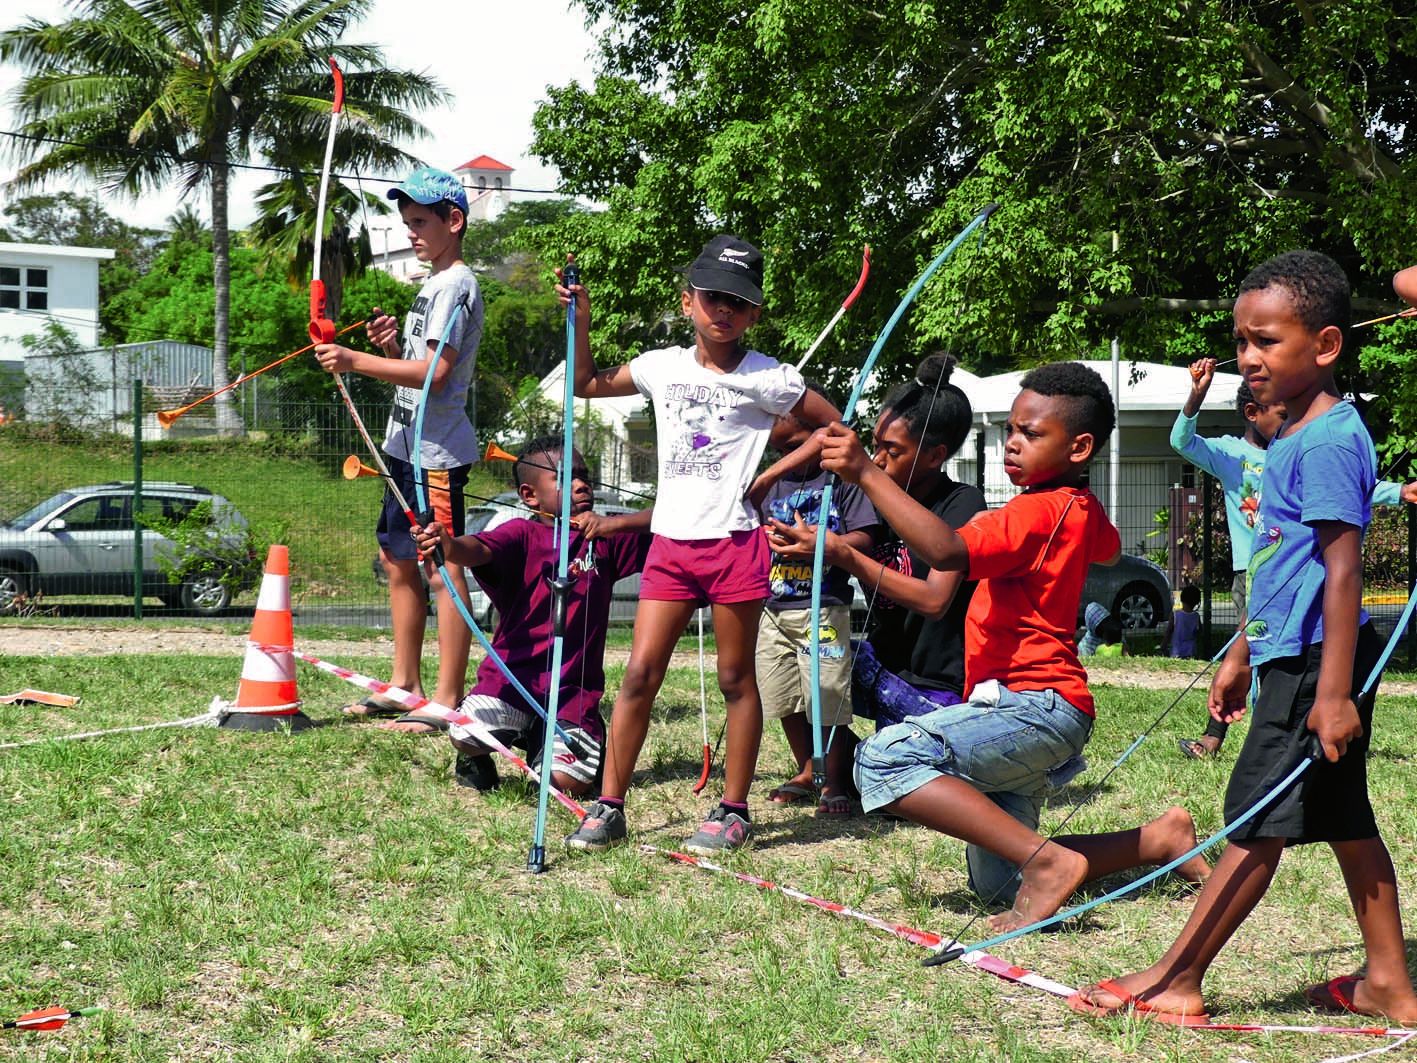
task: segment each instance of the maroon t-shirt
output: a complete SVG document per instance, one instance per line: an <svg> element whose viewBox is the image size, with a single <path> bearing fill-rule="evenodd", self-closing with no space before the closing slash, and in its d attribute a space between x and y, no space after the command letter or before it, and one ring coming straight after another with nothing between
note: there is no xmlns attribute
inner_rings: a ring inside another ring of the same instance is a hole
<svg viewBox="0 0 1417 1063"><path fill-rule="evenodd" d="M515 519L476 536L494 555L489 563L470 570L499 613L491 642L517 677L544 707L548 698L552 637L552 595L546 576L554 576L559 556L554 525L530 519ZM570 545L570 590L564 639L558 719L564 724L581 728L600 742L605 738L599 706L604 690L604 648L613 586L619 579L642 570L651 540L650 534L620 533L589 542L574 528ZM520 708L526 708L523 698L490 659L483 660L470 693L496 697Z"/></svg>

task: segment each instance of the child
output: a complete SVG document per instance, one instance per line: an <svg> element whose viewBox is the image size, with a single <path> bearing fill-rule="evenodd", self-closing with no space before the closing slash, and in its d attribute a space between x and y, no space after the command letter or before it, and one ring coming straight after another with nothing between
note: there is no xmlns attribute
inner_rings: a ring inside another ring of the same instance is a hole
<svg viewBox="0 0 1417 1063"><path fill-rule="evenodd" d="M853 712L876 721L876 730L962 701L965 681L964 620L974 587L961 572L933 569L892 530L887 529L866 552L829 533L826 556L872 590L871 628L857 649L853 678ZM874 428L874 463L913 499L950 525L961 525L986 508L982 493L973 486L952 481L942 468L961 445L972 427L972 406L963 391L949 382L955 360L940 353L925 358L912 379L889 392ZM775 541L793 539L792 555L810 558L815 550L815 528L789 528L775 521L770 536Z"/></svg>
<svg viewBox="0 0 1417 1063"><path fill-rule="evenodd" d="M1093 655L1100 658L1118 658L1126 655L1123 626L1117 617L1109 614L1098 623L1097 630L1098 643Z"/></svg>
<svg viewBox="0 0 1417 1063"><path fill-rule="evenodd" d="M1096 655L1102 641L1099 631L1101 624L1111 617L1110 611L1100 603L1090 600L1084 610L1084 625L1077 631L1076 644L1079 657L1087 657Z"/></svg>
<svg viewBox="0 0 1417 1063"><path fill-rule="evenodd" d="M577 396L596 398L643 394L654 403L660 471L651 550L646 561L628 666L613 709L601 796L566 844L595 852L627 840L624 798L648 727L650 711L675 645L700 603L711 603L717 644L718 681L725 700L727 735L723 800L684 847L709 856L747 843L751 830L747 801L761 737L762 715L753 658L762 606L768 596L768 545L755 511L745 498L775 418L789 412L816 426L840 416L829 402L806 389L799 372L743 345L742 336L761 315L763 260L757 248L731 235L712 238L690 267L680 307L695 329L696 345L645 352L628 364L597 372L589 347L590 299L583 287L557 289L564 305L575 299L576 325L575 385Z"/></svg>
<svg viewBox="0 0 1417 1063"><path fill-rule="evenodd" d="M1083 770L1081 751L1091 732L1095 708L1073 642L1073 627L1088 567L1093 562L1114 563L1120 553L1120 537L1084 481L1097 444L1109 436L1116 416L1106 386L1094 371L1075 362L1042 366L1025 375L1009 416L1004 461L1006 475L1025 491L999 509L977 514L957 530L914 500L890 474L870 462L851 431L836 424L819 433L822 466L863 487L884 519L927 564L979 580L965 619L965 701L887 727L858 747L856 777L864 807L907 818L966 841L971 887L986 900L1013 898L1013 909L990 920L1001 931L1053 914L1083 881L1126 868L1171 860L1194 844L1194 827L1184 809L1174 808L1139 829L1118 834L1044 840L1035 832L1044 796ZM1204 878L1206 862L1195 857L1178 870L1187 878Z"/></svg>
<svg viewBox="0 0 1417 1063"><path fill-rule="evenodd" d="M1234 405L1246 424L1244 436L1202 437L1196 434L1198 413L1212 383L1217 363L1214 358L1203 358L1191 364L1192 389L1171 431L1171 445L1182 456L1220 481L1223 490L1232 555L1232 596L1237 612L1237 628L1245 626L1247 611L1247 571L1255 541L1254 527L1259 485L1269 441L1284 422L1287 413L1282 402L1258 403L1246 382L1238 387ZM1224 722L1211 718L1201 738L1180 740L1181 751L1194 760L1216 755L1229 729ZM1380 482L1372 499L1378 504L1397 505L1400 501L1401 484ZM1417 483L1411 500L1417 500Z"/></svg>
<svg viewBox="0 0 1417 1063"><path fill-rule="evenodd" d="M457 177L444 171L424 166L387 194L396 200L416 257L432 269L405 319L401 346L395 320L375 308L366 331L383 356L330 343L315 347L320 366L332 373L356 372L397 385L383 445L390 473L410 504L417 497L411 460L415 418L428 367L451 318L447 343L442 347L425 416L421 458L429 503L439 524L456 536L463 533L465 510L463 492L471 464L478 459L477 435L466 411L485 309L476 279L461 257L461 241L467 225L467 197ZM391 683L422 694L420 667L427 609L415 544L405 514L386 485L377 531L381 559L388 574L394 649ZM437 573L429 573L438 608L438 679L433 701L455 705L464 691L471 634ZM357 716L398 716L387 728L430 734L447 726L440 718L417 712L406 714L396 705L372 695L343 711ZM460 566L446 569L459 596L467 603L466 579Z"/></svg>
<svg viewBox="0 0 1417 1063"><path fill-rule="evenodd" d="M826 751L825 783L819 796L813 788L812 765L810 636L813 559L773 553L769 571L770 592L759 628L755 663L764 719L780 719L798 768L797 774L770 792L768 801L784 804L818 796L818 815L842 816L850 814L849 775L855 739L850 730L852 661L850 572L829 566L822 576L819 677L822 722L832 736ZM774 479L760 508L763 518L788 524L816 525L820 520L821 497L828 478L813 460ZM855 485L843 484L834 489L828 527L853 546L868 548L877 525L874 509ZM778 418L769 434L769 446L785 456L809 441L813 428L790 413ZM807 389L823 396L820 386L807 381Z"/></svg>
<svg viewBox="0 0 1417 1063"><path fill-rule="evenodd" d="M507 522L487 532L454 538L436 521L420 532L417 543L424 553L441 541L448 564L469 567L497 610L498 622L491 641L518 679L545 707L548 694L553 599L546 577L557 569L559 539L553 515L560 512L559 465L563 455L560 435L535 438L522 449L514 469L520 497L536 516ZM578 796L589 792L598 777L605 731L599 708L605 685L603 657L613 587L618 580L641 570L649 545L650 510L616 517L595 515L589 470L578 452L573 455L572 486L571 592L568 596L558 721L575 748L556 735L554 785ZM485 658L460 709L494 731L505 744L522 745L537 764L546 728L491 660ZM454 774L459 784L485 791L498 785L498 777L492 756L455 723L448 732L458 753Z"/></svg>
<svg viewBox="0 0 1417 1063"><path fill-rule="evenodd" d="M1224 805L1227 822L1239 817L1304 759L1315 736L1324 754L1297 782L1232 835L1180 936L1160 960L1146 970L1085 988L1070 1001L1076 1011L1110 1014L1135 1009L1139 1015L1182 1024L1208 1021L1202 995L1203 979L1212 961L1266 892L1286 845L1327 842L1338 860L1367 950L1367 972L1311 987L1307 995L1316 1005L1417 1023L1417 1000L1409 979L1393 864L1377 828L1367 791L1366 760L1372 726L1373 692L1353 701L1380 654L1380 641L1361 607L1361 548L1377 472L1374 446L1354 407L1340 399L1333 378L1350 318L1349 285L1340 267L1325 255L1300 250L1272 258L1243 279L1233 313L1239 367L1260 402L1285 404L1290 418L1269 447L1256 522L1258 548L1251 562L1250 617L1213 679L1209 700L1211 714L1231 721L1244 712L1254 666L1260 671L1254 721L1234 767Z"/></svg>
<svg viewBox="0 0 1417 1063"><path fill-rule="evenodd" d="M1195 658L1200 626L1200 617L1196 610L1201 598L1200 590L1195 584L1186 584L1182 589L1180 595L1181 608L1172 615L1163 638L1162 648L1164 653L1173 658Z"/></svg>

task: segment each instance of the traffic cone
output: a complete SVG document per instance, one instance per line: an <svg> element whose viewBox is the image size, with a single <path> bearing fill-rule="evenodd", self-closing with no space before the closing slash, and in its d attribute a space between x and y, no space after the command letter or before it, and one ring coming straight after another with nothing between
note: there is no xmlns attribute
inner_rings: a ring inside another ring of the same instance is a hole
<svg viewBox="0 0 1417 1063"><path fill-rule="evenodd" d="M272 545L269 549L235 703L221 721L220 726L251 731L300 730L313 726L313 721L301 711L297 691L293 650L293 623L290 604L288 546Z"/></svg>

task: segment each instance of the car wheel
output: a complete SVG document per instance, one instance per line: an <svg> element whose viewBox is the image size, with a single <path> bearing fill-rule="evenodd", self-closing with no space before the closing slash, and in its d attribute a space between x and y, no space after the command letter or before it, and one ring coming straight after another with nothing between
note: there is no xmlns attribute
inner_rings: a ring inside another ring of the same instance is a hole
<svg viewBox="0 0 1417 1063"><path fill-rule="evenodd" d="M6 614L11 612L15 609L17 601L30 593L30 581L27 575L21 571L10 569L2 569L0 573L0 614Z"/></svg>
<svg viewBox="0 0 1417 1063"><path fill-rule="evenodd" d="M1112 611L1119 619L1124 629L1130 630L1149 629L1156 628L1163 613L1163 605L1157 590L1146 583L1136 582L1124 586L1115 600Z"/></svg>
<svg viewBox="0 0 1417 1063"><path fill-rule="evenodd" d="M182 584L181 603L183 608L207 616L221 614L229 607L231 600L231 592L218 576L208 574L202 574L193 577Z"/></svg>

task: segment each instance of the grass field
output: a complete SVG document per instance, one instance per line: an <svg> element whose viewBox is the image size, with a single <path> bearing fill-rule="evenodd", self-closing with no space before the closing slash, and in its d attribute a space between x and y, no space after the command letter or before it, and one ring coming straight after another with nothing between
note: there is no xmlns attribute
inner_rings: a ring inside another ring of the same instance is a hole
<svg viewBox="0 0 1417 1063"><path fill-rule="evenodd" d="M299 681L309 714L332 725L293 735L174 729L0 752L0 792L9 811L0 851L1 1010L7 1017L41 1005L102 1003L107 1011L51 1034L4 1035L0 1057L62 1060L1079 1060L1132 1058L1270 1061L1323 1058L1376 1047L1356 1038L1203 1034L1074 1016L1057 1000L960 966L922 970L918 948L735 882L621 849L601 857L569 856L558 844L572 822L552 804L552 869L538 878L524 872L535 794L513 782L486 798L452 786L446 742L394 736L337 717L353 689L302 667ZM913 827L860 817L828 825L801 811L766 806L761 796L788 766L781 735L768 734L755 795L757 846L726 863L924 929L952 933L972 914L959 844ZM1288 854L1269 897L1217 964L1208 987L1210 1007L1228 1020L1312 1022L1299 994L1307 983L1352 970L1362 959L1341 883L1328 853L1316 847ZM83 695L77 710L0 707L0 741L192 716L234 690L240 662L230 657L147 656L0 657L0 691L32 686ZM1148 962L1184 922L1191 895L1166 881L1058 933L1028 937L999 951L1003 957L1073 985ZM1073 821L1079 831L1125 827L1175 801L1193 809L1203 831L1214 831L1233 748L1215 765L1181 760L1174 739L1198 729L1199 697L1192 695ZM708 803L689 793L700 766L697 671L675 670L661 699L629 808L638 839L672 847L693 831ZM1383 698L1371 772L1379 815L1409 899L1413 896L1417 793L1408 784L1417 697ZM1101 717L1084 786L1173 698L1175 691L1104 685L1129 673L1114 668L1097 674ZM387 675L388 660L363 655L339 662ZM1176 673L1156 664L1140 675L1147 688Z"/></svg>

